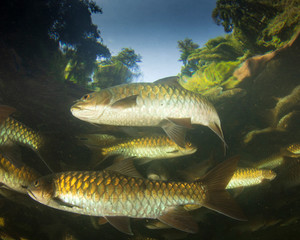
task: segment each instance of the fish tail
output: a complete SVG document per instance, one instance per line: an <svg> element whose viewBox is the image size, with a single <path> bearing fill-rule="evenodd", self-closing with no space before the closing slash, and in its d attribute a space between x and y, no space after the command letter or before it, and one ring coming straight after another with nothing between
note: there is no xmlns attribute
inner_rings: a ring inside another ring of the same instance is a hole
<svg viewBox="0 0 300 240"><path fill-rule="evenodd" d="M199 184L204 184L206 188L207 192L207 196L204 201L203 206L225 215L232 218L239 220L247 220L241 209L234 200L225 189L233 175L235 170L236 170L238 161L239 161L239 157L233 157L223 162L218 165L213 169L206 174L200 181L199 179Z"/></svg>

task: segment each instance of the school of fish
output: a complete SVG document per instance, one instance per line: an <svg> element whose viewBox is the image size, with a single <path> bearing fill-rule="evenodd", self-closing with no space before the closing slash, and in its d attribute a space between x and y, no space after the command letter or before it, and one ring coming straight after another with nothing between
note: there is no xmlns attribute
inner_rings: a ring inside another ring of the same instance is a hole
<svg viewBox="0 0 300 240"><path fill-rule="evenodd" d="M1 187L26 194L39 203L60 210L84 215L102 217L118 230L133 236L129 218L158 219L162 224L150 225L151 229L171 227L189 233L196 233L199 226L189 212L204 207L234 219L243 221L247 219L240 207L230 195L226 189L237 189L259 185L280 178L280 184L290 187L300 184L299 142L282 147L278 152L247 167L238 167L239 157L233 157L216 164L209 160L177 171L180 180L173 180L164 162L170 159L191 155L197 151L197 147L185 139L187 130L191 130L193 124L206 126L216 133L226 146L219 116L213 105L205 97L182 88L172 77L152 83L135 83L120 85L85 95L71 107L71 113L78 119L94 124L139 127L161 127L167 134L140 137L122 138L106 134L82 134L77 137L78 143L86 146L96 153L100 161L105 161L107 157L122 156L122 161L117 161L112 165L101 170L83 171L66 171L43 176L19 160L7 147L19 144L30 148L38 153L45 140L43 136L12 117L16 109L4 105L0 106L0 179ZM282 108L291 108L282 98L272 111L277 122L287 111ZM135 168L135 164L149 164L146 179ZM298 96L298 87L290 94Z"/></svg>

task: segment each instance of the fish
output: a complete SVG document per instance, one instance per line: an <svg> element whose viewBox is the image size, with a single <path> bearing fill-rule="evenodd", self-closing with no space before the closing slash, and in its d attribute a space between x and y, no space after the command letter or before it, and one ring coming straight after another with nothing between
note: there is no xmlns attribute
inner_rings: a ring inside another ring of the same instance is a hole
<svg viewBox="0 0 300 240"><path fill-rule="evenodd" d="M271 181L276 177L276 173L273 171L268 169L246 168L238 168L234 173L227 186L226 185L226 189L230 189L241 188L257 185L261 184L262 182L267 180ZM205 174L212 164L212 159L208 159L200 163L192 165L186 169L179 171L179 175L185 180L191 181L195 181Z"/></svg>
<svg viewBox="0 0 300 240"><path fill-rule="evenodd" d="M285 157L279 152L274 154L273 154L269 156L268 157L261 160L254 164L253 165L254 168L263 169L271 169L271 170L281 166L285 163Z"/></svg>
<svg viewBox="0 0 300 240"><path fill-rule="evenodd" d="M245 168L238 168L234 173L227 186L226 185L226 189L231 189L243 187L247 187L261 184L262 182L267 180L271 181L272 180L276 177L276 173L274 171L266 169Z"/></svg>
<svg viewBox="0 0 300 240"><path fill-rule="evenodd" d="M37 179L42 176L38 173L38 172L33 169L29 167L24 165L20 167L17 167L10 162L12 161L7 160L5 156L3 156L0 152L0 183L1 187L4 187L8 189L16 191L20 193L27 194L27 188L33 181Z"/></svg>
<svg viewBox="0 0 300 240"><path fill-rule="evenodd" d="M12 107L12 110L4 113L8 113L9 115L6 115L1 111L1 108L10 108L7 106L0 105L0 113L1 115L0 120L0 146L3 145L11 144L11 142L13 142L25 145L36 151L40 149L43 144L43 137L39 134L22 123L9 116L10 115L11 114L15 111Z"/></svg>
<svg viewBox="0 0 300 240"><path fill-rule="evenodd" d="M136 157L138 162L142 164L146 163L152 160L159 159L164 159L178 157L192 154L196 152L197 148L193 146L191 142L185 142L184 149L178 145L167 136L152 136L150 137L136 138L125 140L121 142L114 145L102 148L102 156L106 157L114 155L120 155L125 158Z"/></svg>
<svg viewBox="0 0 300 240"><path fill-rule="evenodd" d="M40 153L40 152L45 145L45 140L43 136L37 132L28 127L24 124L14 119L10 115L15 112L14 108L4 105L0 105L0 150L2 154L7 152L7 148L11 148L15 143L26 146L32 149L40 158L51 172L53 171L43 158ZM7 158L12 161L13 161L14 156L7 155ZM17 162L13 162L13 164L17 165ZM13 151L8 150L12 153Z"/></svg>
<svg viewBox="0 0 300 240"><path fill-rule="evenodd" d="M54 208L75 213L92 216L102 216L106 218L109 223L122 232L132 235L129 218L142 218L157 219L177 229L191 233L196 233L198 229L198 225L187 212L181 207L185 205L192 205L203 206L238 220L247 220L240 208L225 189L236 168L239 158L235 157L226 160L219 164L204 177L198 181L192 182L160 181L147 180L141 177L134 167L132 161L123 161L118 164L113 165L102 171L71 171L51 174L40 178L34 181L27 189L30 197L44 205Z"/></svg>
<svg viewBox="0 0 300 240"><path fill-rule="evenodd" d="M121 140L112 135L106 134L83 134L76 136L77 142L87 146L88 147L90 146L101 147L113 144L120 141Z"/></svg>
<svg viewBox="0 0 300 240"><path fill-rule="evenodd" d="M300 156L300 144L298 141L297 143L293 143L287 146L288 147L283 147L280 151L283 156L291 157L295 158L299 158Z"/></svg>
<svg viewBox="0 0 300 240"><path fill-rule="evenodd" d="M180 85L176 79L162 79L152 83L134 83L119 85L104 89L98 92L93 92L85 95L72 106L70 110L73 116L81 120L95 124L101 124L121 126L152 126L161 127L171 139L181 147L185 147L185 138L186 130L192 128L192 124L200 124L208 127L217 134L226 146L219 116L213 105L202 95L186 90Z"/></svg>

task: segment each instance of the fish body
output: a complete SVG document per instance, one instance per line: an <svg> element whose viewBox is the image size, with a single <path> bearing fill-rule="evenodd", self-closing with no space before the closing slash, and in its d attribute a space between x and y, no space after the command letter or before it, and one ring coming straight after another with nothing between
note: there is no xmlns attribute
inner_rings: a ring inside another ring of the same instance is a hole
<svg viewBox="0 0 300 240"><path fill-rule="evenodd" d="M91 123L121 126L158 126L163 128L170 138L183 147L184 145L184 136L181 129L191 128L191 124L198 124L210 127L224 142L223 134L219 117L213 105L201 95L189 91L183 88L178 84L176 85L160 83L130 83L109 88L83 96L76 104L71 107L71 111L74 116L80 119Z"/></svg>
<svg viewBox="0 0 300 240"><path fill-rule="evenodd" d="M288 146L281 149L281 151L282 155L295 158L299 158L300 156L300 143L295 143L288 145Z"/></svg>
<svg viewBox="0 0 300 240"><path fill-rule="evenodd" d="M115 143L120 141L120 139L119 139L114 136L106 134L82 134L76 137L79 143L83 144L87 146L94 146L101 147L114 144Z"/></svg>
<svg viewBox="0 0 300 240"><path fill-rule="evenodd" d="M31 168L24 165L18 168L14 165L1 154L0 155L0 183L6 187L6 188L11 189L18 192L26 194L27 192L27 187L35 180L40 177L40 176L41 175Z"/></svg>
<svg viewBox="0 0 300 240"><path fill-rule="evenodd" d="M245 219L239 208L224 189L236 168L237 159L230 159L220 164L208 174L203 180L190 183L186 182L178 182L156 181L149 180L138 177L131 177L108 169L100 172L95 171L75 172L65 172L53 174L43 177L31 184L28 190L29 195L34 199L39 202L54 208L81 214L95 216L105 216L112 225L116 226L116 222L112 223L112 217L121 217L150 218L157 219L178 229L189 232L197 232L197 226L190 216L180 208L184 205L198 205L207 207L237 219ZM126 233L132 233L127 228ZM230 208L226 207L229 203Z"/></svg>
<svg viewBox="0 0 300 240"><path fill-rule="evenodd" d="M254 167L260 169L274 169L284 164L285 159L283 155L281 153L277 153L272 155L254 164Z"/></svg>
<svg viewBox="0 0 300 240"><path fill-rule="evenodd" d="M3 145L10 144L11 142L21 144L27 146L36 151L40 149L43 144L43 139L41 135L40 135L36 132L20 122L16 120L11 117L7 117L0 125L0 146Z"/></svg>
<svg viewBox="0 0 300 240"><path fill-rule="evenodd" d="M115 155L121 155L127 158L132 157L152 159L160 159L178 157L191 154L196 152L197 148L193 146L190 142L185 142L185 148L180 147L176 143L166 136L153 136L155 137L134 138L108 147L102 148L102 153L104 156Z"/></svg>
<svg viewBox="0 0 300 240"><path fill-rule="evenodd" d="M271 170L260 169L250 168L238 168L234 173L234 174L226 187L226 189L231 189L235 188L252 186L261 184L264 180L272 180L276 177L276 173Z"/></svg>

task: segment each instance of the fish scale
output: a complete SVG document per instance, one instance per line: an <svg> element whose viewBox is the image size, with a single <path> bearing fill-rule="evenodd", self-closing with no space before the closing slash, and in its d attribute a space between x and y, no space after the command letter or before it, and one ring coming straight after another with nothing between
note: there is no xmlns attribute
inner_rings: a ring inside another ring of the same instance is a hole
<svg viewBox="0 0 300 240"><path fill-rule="evenodd" d="M246 187L260 184L262 181L267 180L272 180L276 177L276 173L275 173L271 170L264 169L248 168L238 168L234 173L226 188L227 189L231 189L241 187Z"/></svg>
<svg viewBox="0 0 300 240"><path fill-rule="evenodd" d="M14 165L1 154L0 155L0 182L10 189L26 194L27 192L26 187L30 185L30 183L40 177L40 176L41 175L31 168L26 166L22 166L18 168Z"/></svg>
<svg viewBox="0 0 300 240"><path fill-rule="evenodd" d="M43 140L41 136L37 133L20 122L10 117L8 117L0 126L0 145L2 145L6 144L9 140L13 142L17 142L25 145L35 150L37 150L42 146L43 142Z"/></svg>
<svg viewBox="0 0 300 240"><path fill-rule="evenodd" d="M71 111L74 116L80 119L91 123L112 125L119 126L151 126L162 127L166 134L180 146L184 147L185 133L187 128L191 128L191 124L199 124L207 126L219 136L224 144L224 151L226 145L221 127L221 123L218 115L213 105L203 96L185 89L173 78L172 83L168 81L163 81L152 83L137 83L125 84L108 88L103 90L85 95L71 107Z"/></svg>
<svg viewBox="0 0 300 240"><path fill-rule="evenodd" d="M188 209L194 209L204 206L228 216L240 220L245 220L245 217L241 210L231 198L225 188L233 174L239 158L235 157L227 160L221 163L211 170L203 179L192 182L156 181L142 178L136 171L130 160L114 165L100 172L96 171L67 172L57 173L42 177L32 183L28 189L28 193L34 200L51 207L70 212L93 216L103 216L116 228L125 233L132 234L129 224L128 217L141 218L156 218L163 222L180 230L192 233L197 232L198 228L196 223L193 219L183 207L188 205Z"/></svg>
<svg viewBox="0 0 300 240"><path fill-rule="evenodd" d="M102 153L104 156L111 155L122 155L126 157L130 157L151 158L155 159L156 158L167 158L186 155L194 153L196 149L190 142L186 142L185 147L186 148L182 148L176 144L176 143L166 136L156 136L152 137L148 137L131 139L123 141L122 142L108 147L102 148Z"/></svg>
<svg viewBox="0 0 300 240"><path fill-rule="evenodd" d="M55 174L53 180L55 187L55 196L59 196L62 201L81 207L74 210L82 214L97 216L113 215L117 216L124 215L131 217L144 218L156 218L169 206L175 205L196 204L200 204L204 201L206 197L204 188L199 187L199 184L191 183L184 183L152 181L139 178L129 177L110 171L105 171L101 172L67 172L60 174Z"/></svg>

